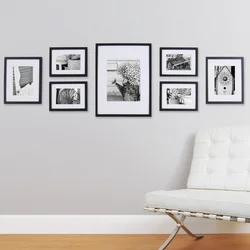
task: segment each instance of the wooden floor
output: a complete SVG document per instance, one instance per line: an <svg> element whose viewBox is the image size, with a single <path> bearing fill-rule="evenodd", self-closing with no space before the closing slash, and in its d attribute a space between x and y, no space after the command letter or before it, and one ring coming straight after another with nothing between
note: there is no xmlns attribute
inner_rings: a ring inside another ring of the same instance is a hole
<svg viewBox="0 0 250 250"><path fill-rule="evenodd" d="M0 249L3 250L76 250L141 250L157 250L162 243L166 240L167 235L0 235ZM194 240L190 237L186 235L178 235L167 249L172 250L221 250L225 249L230 250L241 250L250 249L250 235L206 235L202 240Z"/></svg>

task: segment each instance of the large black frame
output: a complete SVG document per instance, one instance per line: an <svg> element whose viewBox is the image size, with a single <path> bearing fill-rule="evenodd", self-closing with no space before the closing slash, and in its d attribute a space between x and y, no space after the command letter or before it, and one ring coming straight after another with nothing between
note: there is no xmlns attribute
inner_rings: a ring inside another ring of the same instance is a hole
<svg viewBox="0 0 250 250"><path fill-rule="evenodd" d="M160 64L159 62L160 67L159 72L160 76L178 77L193 77L198 76L198 48L196 47L160 47L159 53L160 53L159 59L160 57ZM196 65L195 70L195 74L182 74L178 75L174 74L164 74L162 71L162 54L163 50L194 50L196 54L195 63Z"/></svg>
<svg viewBox="0 0 250 250"><path fill-rule="evenodd" d="M42 102L42 61L43 63L42 57L5 57L4 60L4 104L41 104ZM7 101L7 66L8 60L38 60L39 62L39 90L38 101Z"/></svg>
<svg viewBox="0 0 250 250"><path fill-rule="evenodd" d="M49 68L49 73L50 77L87 77L88 75L88 48L86 47L50 47L49 52L50 59ZM52 71L52 54L53 50L85 50L85 73L83 74L53 74Z"/></svg>
<svg viewBox="0 0 250 250"><path fill-rule="evenodd" d="M151 117L152 115L152 78L151 80L152 74L152 44L150 43L98 43L97 42L95 52L96 50L95 70L96 81L95 98L95 106L96 104L95 111L95 116L98 117ZM148 114L98 114L98 48L101 46L148 46L149 50L149 101Z"/></svg>
<svg viewBox="0 0 250 250"><path fill-rule="evenodd" d="M62 81L54 81L49 83L49 111L88 111L88 85L87 81L66 81L68 82ZM67 85L76 84L85 85L85 108L81 109L62 109L52 108L52 86L57 84L63 84Z"/></svg>
<svg viewBox="0 0 250 250"><path fill-rule="evenodd" d="M162 111L198 111L198 82L181 81L162 81L160 82L159 99L159 110ZM189 85L191 84L195 85L195 91L196 95L195 102L195 109L168 109L162 108L162 86L165 84L177 84L175 85L181 84L185 84Z"/></svg>
<svg viewBox="0 0 250 250"><path fill-rule="evenodd" d="M244 104L244 57L206 57L206 104ZM209 86L208 85L208 61L210 60L241 60L241 78L242 80L241 85L242 89L241 94L241 101L235 101L237 102L229 101L222 102L220 101L209 101L208 90Z"/></svg>

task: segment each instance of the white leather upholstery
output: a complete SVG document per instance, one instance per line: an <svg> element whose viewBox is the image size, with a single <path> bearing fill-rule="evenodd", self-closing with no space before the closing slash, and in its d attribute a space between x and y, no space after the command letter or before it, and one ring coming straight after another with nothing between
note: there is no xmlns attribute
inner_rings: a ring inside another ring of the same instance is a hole
<svg viewBox="0 0 250 250"><path fill-rule="evenodd" d="M224 215L233 216L239 217L250 218L250 192L233 191L211 190L185 189L181 190L163 191L158 191L147 193L145 196L145 207L154 208L162 208L185 211L190 212L198 212L203 213Z"/></svg>
<svg viewBox="0 0 250 250"><path fill-rule="evenodd" d="M250 191L250 126L235 126L229 127L223 127L199 130L196 136L195 141L192 164L191 165L191 169L188 180L187 187L193 189L208 189L227 190ZM250 200L250 193L248 198Z"/></svg>

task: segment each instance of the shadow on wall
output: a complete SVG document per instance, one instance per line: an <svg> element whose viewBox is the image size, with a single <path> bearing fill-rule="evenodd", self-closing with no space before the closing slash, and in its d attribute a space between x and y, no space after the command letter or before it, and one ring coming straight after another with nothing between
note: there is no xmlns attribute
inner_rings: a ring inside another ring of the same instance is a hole
<svg viewBox="0 0 250 250"><path fill-rule="evenodd" d="M177 164L175 172L175 176L172 178L173 182L171 185L175 189L187 188L187 184L188 176L190 171L193 154L193 150L195 138L195 134L192 134L188 136L181 152L178 164Z"/></svg>

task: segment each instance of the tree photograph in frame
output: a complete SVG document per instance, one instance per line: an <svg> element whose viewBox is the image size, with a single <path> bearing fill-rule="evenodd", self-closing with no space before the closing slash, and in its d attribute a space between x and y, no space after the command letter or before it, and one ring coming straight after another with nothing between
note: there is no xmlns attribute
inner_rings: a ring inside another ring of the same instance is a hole
<svg viewBox="0 0 250 250"><path fill-rule="evenodd" d="M159 101L160 99L159 107L160 105L160 111L197 111L198 109L198 83L196 82L174 82L168 81L170 82L160 82L160 96Z"/></svg>
<svg viewBox="0 0 250 250"><path fill-rule="evenodd" d="M206 104L240 104L244 103L244 61L243 57L207 57L206 60Z"/></svg>
<svg viewBox="0 0 250 250"><path fill-rule="evenodd" d="M96 44L96 116L151 116L151 44Z"/></svg>
<svg viewBox="0 0 250 250"><path fill-rule="evenodd" d="M6 57L5 60L4 90L4 104L41 104L42 94L42 57Z"/></svg>
<svg viewBox="0 0 250 250"><path fill-rule="evenodd" d="M87 111L87 82L50 82L50 111Z"/></svg>
<svg viewBox="0 0 250 250"><path fill-rule="evenodd" d="M74 77L81 76L87 76L87 47L72 47L74 48L66 47L53 47L51 48L50 49L50 75L51 77L58 76L63 76L67 77L74 76Z"/></svg>
<svg viewBox="0 0 250 250"><path fill-rule="evenodd" d="M198 48L189 48L169 47L161 47L160 50L160 76L198 76Z"/></svg>

